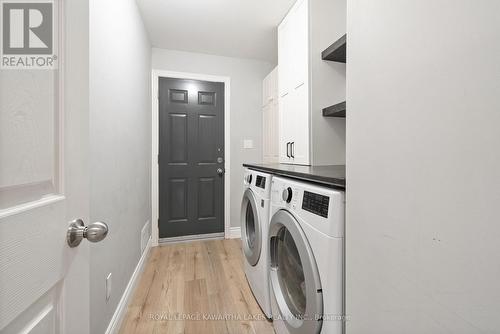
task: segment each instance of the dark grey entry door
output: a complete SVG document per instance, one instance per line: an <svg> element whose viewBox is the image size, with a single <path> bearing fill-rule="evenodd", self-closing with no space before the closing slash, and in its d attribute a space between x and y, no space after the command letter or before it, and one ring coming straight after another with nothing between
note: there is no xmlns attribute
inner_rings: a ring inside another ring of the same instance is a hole
<svg viewBox="0 0 500 334"><path fill-rule="evenodd" d="M164 238L217 233L224 233L224 83L168 78L159 78L159 225L159 237Z"/></svg>

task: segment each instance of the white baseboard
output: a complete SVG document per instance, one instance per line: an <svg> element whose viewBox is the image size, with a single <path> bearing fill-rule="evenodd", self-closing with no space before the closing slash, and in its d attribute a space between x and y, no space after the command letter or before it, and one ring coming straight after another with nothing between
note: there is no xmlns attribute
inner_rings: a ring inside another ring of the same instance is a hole
<svg viewBox="0 0 500 334"><path fill-rule="evenodd" d="M241 227L231 227L230 230L229 235L229 239L241 238Z"/></svg>
<svg viewBox="0 0 500 334"><path fill-rule="evenodd" d="M116 334L119 330L122 322L126 313L129 302L132 297L136 287L140 279L141 275L143 271L152 245L152 241L151 236L140 259L119 302L112 318L105 333L108 334Z"/></svg>

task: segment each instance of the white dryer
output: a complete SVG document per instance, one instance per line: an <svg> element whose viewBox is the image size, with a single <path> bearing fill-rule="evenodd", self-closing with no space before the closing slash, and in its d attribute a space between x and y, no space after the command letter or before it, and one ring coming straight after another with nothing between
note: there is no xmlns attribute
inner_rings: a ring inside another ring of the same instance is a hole
<svg viewBox="0 0 500 334"><path fill-rule="evenodd" d="M267 318L271 318L270 293L268 270L269 262L268 241L268 236L271 184L271 175L249 169L245 169L245 176L244 178L245 190L243 197L241 211L241 219L242 249L245 257L244 266L246 276L254 296Z"/></svg>
<svg viewBox="0 0 500 334"><path fill-rule="evenodd" d="M275 176L272 181L271 210L271 217L269 229L270 259L270 276L272 313L276 334L339 334L344 332L344 192Z"/></svg>

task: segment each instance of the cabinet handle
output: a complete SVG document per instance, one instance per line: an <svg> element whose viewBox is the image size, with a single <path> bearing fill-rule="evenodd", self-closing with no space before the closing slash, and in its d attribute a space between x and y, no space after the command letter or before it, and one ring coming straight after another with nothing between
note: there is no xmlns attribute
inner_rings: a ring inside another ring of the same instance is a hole
<svg viewBox="0 0 500 334"><path fill-rule="evenodd" d="M295 87L295 89L297 89L304 85L304 82L302 82L302 83Z"/></svg>
<svg viewBox="0 0 500 334"><path fill-rule="evenodd" d="M287 142L286 145L286 154L288 158L290 158L289 149L289 147L291 143L289 142Z"/></svg>
<svg viewBox="0 0 500 334"><path fill-rule="evenodd" d="M291 142L291 155L290 153L291 157L291 158L295 158L294 153L294 142Z"/></svg>

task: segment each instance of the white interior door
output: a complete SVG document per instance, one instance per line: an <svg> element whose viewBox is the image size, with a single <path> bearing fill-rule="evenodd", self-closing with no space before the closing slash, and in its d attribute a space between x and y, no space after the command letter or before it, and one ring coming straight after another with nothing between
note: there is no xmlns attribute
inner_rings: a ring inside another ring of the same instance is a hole
<svg viewBox="0 0 500 334"><path fill-rule="evenodd" d="M64 3L54 1L55 23L59 28L54 40L58 46L55 51L60 61L58 70L22 70L18 69L0 70L0 333L50 334L54 333L89 334L89 283L88 242L84 240L79 247L71 248L66 244L66 233L69 221L79 217L88 223L88 102L88 2L83 0L65 0Z"/></svg>

